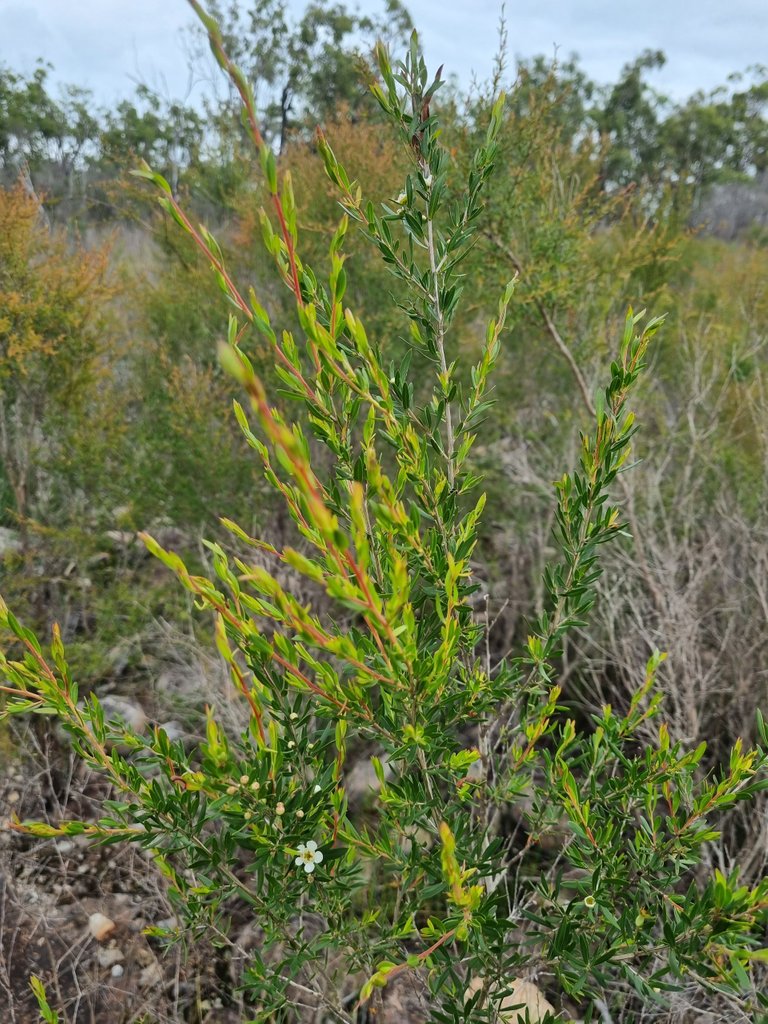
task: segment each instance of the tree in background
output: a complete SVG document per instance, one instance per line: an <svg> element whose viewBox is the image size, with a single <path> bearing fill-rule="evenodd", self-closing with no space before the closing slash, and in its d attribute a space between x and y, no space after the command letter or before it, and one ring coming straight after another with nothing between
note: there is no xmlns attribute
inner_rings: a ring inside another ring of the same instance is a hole
<svg viewBox="0 0 768 1024"><path fill-rule="evenodd" d="M322 0L310 3L299 20L291 23L286 0L276 0L255 4L245 14L238 3L225 4L219 1L211 6L222 27L224 38L254 90L267 137L275 140L279 151L284 151L291 132L302 125L322 123L343 107L353 114L374 110L362 80L370 74L372 49L376 40L382 37L401 45L414 25L401 0L385 0L383 13L377 17L362 16L351 11L345 4ZM220 127L231 121L236 101L231 85L224 104L212 107ZM198 34L199 46L196 59L200 58L204 37Z"/></svg>
<svg viewBox="0 0 768 1024"><path fill-rule="evenodd" d="M40 63L31 75L18 74L0 64L0 178L7 185L12 184L20 173L33 176L37 189L42 187L61 198L73 199L78 189L78 179L86 170L90 161L98 154L99 118L92 113L93 101L89 91L73 85L63 86L59 100L54 99L47 88L50 66Z"/></svg>
<svg viewBox="0 0 768 1024"><path fill-rule="evenodd" d="M128 166L141 160L145 160L163 168L175 193L178 189L181 173L186 169L199 163L205 139L205 122L200 112L180 102L166 101L145 85L138 85L134 100L122 100L113 111L108 111L103 117L99 138L100 161L121 175Z"/></svg>

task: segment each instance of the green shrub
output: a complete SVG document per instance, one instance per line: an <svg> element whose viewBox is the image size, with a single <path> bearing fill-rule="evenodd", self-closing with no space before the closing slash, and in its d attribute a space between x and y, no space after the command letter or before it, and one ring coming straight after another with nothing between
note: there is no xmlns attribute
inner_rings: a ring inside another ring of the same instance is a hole
<svg viewBox="0 0 768 1024"><path fill-rule="evenodd" d="M3 604L0 623L16 638L2 664L6 715L29 712L56 716L83 760L110 778L116 792L100 820L16 824L36 836L86 834L101 842L133 842L153 853L190 934L207 929L226 938L226 912L235 900L249 905L262 933L242 982L254 1020L294 1019L307 1004L331 1019L352 1022L355 1008L410 971L430 987L434 1021L492 1020L520 976L540 978L552 999L579 1003L588 1014L633 990L642 1005L660 1004L679 986L691 984L723 993L745 1015L768 1007L756 976L768 954L760 945L768 906L768 880L749 890L734 874L703 877L697 869L721 811L766 787L767 752L736 747L716 777L699 777L703 747L686 751L663 724L656 674L664 655L651 655L644 684L621 713L608 707L578 727L561 706L557 664L564 636L583 622L594 601L600 547L624 529L608 490L628 460L634 424L627 402L660 321L630 313L576 471L557 481L556 532L562 558L545 572L548 604L518 655L492 664L471 561L484 502L470 453L485 416L513 283L505 289L466 387L458 385L450 329L466 282L461 275L494 162L504 100L497 98L462 191L447 187L452 165L431 106L440 81L429 81L415 38L405 61L393 67L381 47L373 93L411 160L401 193L379 209L367 203L321 135L317 145L345 213L330 242L327 277L301 262L292 185L261 137L248 84L225 55L217 26L193 0L218 59L237 90L263 170L272 213L261 216L265 243L294 302L298 330L278 330L256 295L242 296L228 274L214 238L188 221L163 178L146 168L163 204L202 248L234 309L219 359L249 399L234 414L295 526L292 545L257 539L228 519L232 551L210 542L213 578L192 574L179 556L145 536L147 546L215 618L217 646L245 708L242 730L226 730L210 708L203 741L192 752L157 728L148 740L106 720L95 695L80 701L57 628L48 654ZM350 221L357 224L396 279L396 301L418 359L435 367L429 400L417 404L407 357L396 367L343 302L346 286L344 242ZM280 408L270 400L246 350L251 328L269 343L280 376ZM352 750L372 767L374 801L361 812L348 806L348 758ZM651 746L638 740L653 718L660 722ZM765 724L758 714L760 744L768 746Z"/></svg>

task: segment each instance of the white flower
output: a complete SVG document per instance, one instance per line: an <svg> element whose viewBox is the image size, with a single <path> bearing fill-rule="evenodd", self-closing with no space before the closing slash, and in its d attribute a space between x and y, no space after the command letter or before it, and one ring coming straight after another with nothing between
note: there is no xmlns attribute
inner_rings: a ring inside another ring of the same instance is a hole
<svg viewBox="0 0 768 1024"><path fill-rule="evenodd" d="M407 194L405 191L401 191L397 198L396 203L401 206L404 206L407 202Z"/></svg>
<svg viewBox="0 0 768 1024"><path fill-rule="evenodd" d="M431 173L426 173L423 177L424 184L426 188L430 188L433 182L433 177Z"/></svg>
<svg viewBox="0 0 768 1024"><path fill-rule="evenodd" d="M323 862L323 853L318 849L315 841L311 840L305 844L298 844L298 855L295 859L296 866L303 866L305 872L309 874L313 872L316 864Z"/></svg>

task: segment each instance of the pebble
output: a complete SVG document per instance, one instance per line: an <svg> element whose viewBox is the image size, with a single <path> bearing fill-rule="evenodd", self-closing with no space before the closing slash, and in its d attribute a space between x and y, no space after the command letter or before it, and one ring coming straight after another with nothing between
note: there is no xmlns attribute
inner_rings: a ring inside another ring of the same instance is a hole
<svg viewBox="0 0 768 1024"><path fill-rule="evenodd" d="M137 701L131 700L115 695L109 695L102 698L100 702L106 720L125 726L134 733L142 733L148 721L146 713L143 708Z"/></svg>
<svg viewBox="0 0 768 1024"><path fill-rule="evenodd" d="M162 983L163 979L162 971L157 961L153 961L152 963L141 971L139 982L142 987L154 987Z"/></svg>
<svg viewBox="0 0 768 1024"><path fill-rule="evenodd" d="M89 930L91 934L97 941L101 942L116 929L115 922L106 916L100 913L95 913L90 915L88 925Z"/></svg>
<svg viewBox="0 0 768 1024"><path fill-rule="evenodd" d="M160 724L160 727L166 734L171 742L176 742L185 738L185 729L177 720L171 720Z"/></svg>
<svg viewBox="0 0 768 1024"><path fill-rule="evenodd" d="M106 948L100 948L97 953L97 960L100 967L104 968L111 967L124 959L124 955L122 950L114 945Z"/></svg>

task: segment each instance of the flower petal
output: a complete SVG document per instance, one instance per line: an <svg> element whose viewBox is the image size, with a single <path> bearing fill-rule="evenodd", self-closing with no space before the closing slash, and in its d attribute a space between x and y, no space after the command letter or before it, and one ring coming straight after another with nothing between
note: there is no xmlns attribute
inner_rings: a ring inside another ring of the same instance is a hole
<svg viewBox="0 0 768 1024"><path fill-rule="evenodd" d="M311 861L304 864L304 869L306 873L313 873L315 866L314 862Z"/></svg>
<svg viewBox="0 0 768 1024"><path fill-rule="evenodd" d="M317 850L314 854L314 863L321 863L324 858L322 851Z"/></svg>
<svg viewBox="0 0 768 1024"><path fill-rule="evenodd" d="M313 853L317 850L317 844L313 839L307 842L305 849ZM298 848L301 849L301 847Z"/></svg>
<svg viewBox="0 0 768 1024"><path fill-rule="evenodd" d="M297 866L301 866L304 862L304 860L302 856L297 856L295 859L295 865Z"/></svg>

